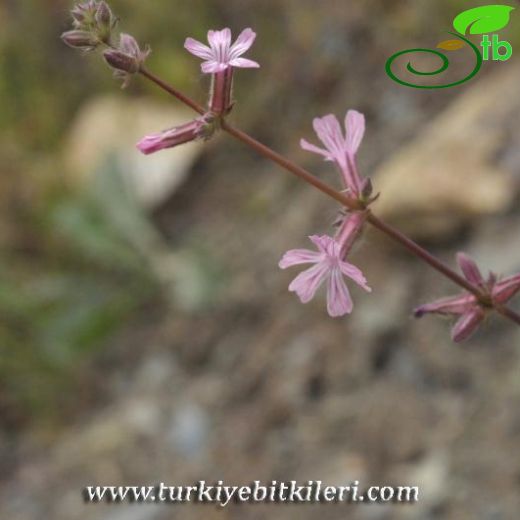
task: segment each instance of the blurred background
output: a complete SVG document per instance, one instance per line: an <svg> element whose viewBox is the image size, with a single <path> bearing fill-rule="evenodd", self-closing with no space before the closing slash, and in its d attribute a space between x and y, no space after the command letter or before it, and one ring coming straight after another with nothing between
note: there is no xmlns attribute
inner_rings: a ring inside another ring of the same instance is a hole
<svg viewBox="0 0 520 520"><path fill-rule="evenodd" d="M455 292L456 288L371 229L353 256L375 290L370 296L354 288L355 314L339 321L327 318L323 294L304 307L286 289L296 272L280 272L276 263L287 249L308 246L306 235L329 231L339 209L333 203L226 136L144 158L133 146L142 135L172 126L192 116L181 104L138 77L123 92L98 55L83 56L62 44L58 36L69 27L72 2L57 0L2 0L0 14L0 518L143 520L217 518L344 519L515 519L520 509L520 329L494 316L470 342L456 347L449 339L450 322L429 317L414 322L410 312L417 304ZM487 62L475 80L460 87L436 91L405 88L386 77L384 66L390 54L416 46L434 48L445 36L456 13L488 2L453 0L336 1L284 0L169 1L112 0L110 4L121 19L120 28L153 47L149 68L202 103L208 89L197 60L181 48L187 35L203 40L209 27L254 28L259 38L249 55L263 66L236 74L234 123L334 184L333 168L298 148L301 136L314 141L311 118L333 112L341 118L349 107L366 113L368 129L359 164L382 194L374 210L454 266L454 253L464 248L485 267L508 275L520 270L520 126L520 62ZM200 479L246 484L254 480L318 480L341 486L358 479L362 485L420 485L421 499L418 505L308 506L233 506L221 511L211 506L93 505L83 503L80 491L87 485L191 484ZM471 55L464 50L455 52L448 78L461 77ZM518 49L520 20L514 12L510 26L499 33ZM418 56L418 69L436 64Z"/></svg>

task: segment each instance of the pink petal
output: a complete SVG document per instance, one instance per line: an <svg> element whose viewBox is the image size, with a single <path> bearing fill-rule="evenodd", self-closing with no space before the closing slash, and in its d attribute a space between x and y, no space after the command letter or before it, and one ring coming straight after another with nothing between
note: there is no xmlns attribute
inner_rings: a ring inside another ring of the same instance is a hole
<svg viewBox="0 0 520 520"><path fill-rule="evenodd" d="M465 294L458 296L439 299L429 304L423 305L414 310L415 317L421 317L425 314L430 313L434 313L448 315L459 315L467 313L476 306L476 299L474 295L470 294Z"/></svg>
<svg viewBox="0 0 520 520"><path fill-rule="evenodd" d="M321 118L316 118L313 123L313 126L318 136L332 156L342 168L346 166L346 152L344 146L344 139L339 122L334 115L330 114Z"/></svg>
<svg viewBox="0 0 520 520"><path fill-rule="evenodd" d="M234 58L228 63L232 66L238 68L260 68L260 65L256 62L255 61L243 58Z"/></svg>
<svg viewBox="0 0 520 520"><path fill-rule="evenodd" d="M227 69L228 65L224 63L220 63L215 61L207 61L203 63L202 62L201 69L203 73L217 73Z"/></svg>
<svg viewBox="0 0 520 520"><path fill-rule="evenodd" d="M485 317L484 311L479 308L475 308L462 315L453 328L452 333L452 338L454 342L459 343L468 339L474 334L483 321Z"/></svg>
<svg viewBox="0 0 520 520"><path fill-rule="evenodd" d="M331 237L327 235L323 235L321 236L317 235L313 235L308 237L318 249L322 253L329 255L331 255L331 246L335 244L335 240Z"/></svg>
<svg viewBox="0 0 520 520"><path fill-rule="evenodd" d="M355 266L345 261L341 261L339 264L339 268L343 274L351 279L360 286L368 292L371 292L371 288L368 286L367 281L362 272L362 271Z"/></svg>
<svg viewBox="0 0 520 520"><path fill-rule="evenodd" d="M187 38L184 45L185 49L194 55L204 60L210 60L215 59L212 50L207 46L196 40L192 38Z"/></svg>
<svg viewBox="0 0 520 520"><path fill-rule="evenodd" d="M327 306L328 312L331 317L339 317L352 312L353 308L353 302L340 270L336 268L332 270L328 283L327 296Z"/></svg>
<svg viewBox="0 0 520 520"><path fill-rule="evenodd" d="M300 144L301 148L307 151L318 154L323 156L328 160L333 160L330 153L326 150L322 148L320 148L310 143L304 139L300 139Z"/></svg>
<svg viewBox="0 0 520 520"><path fill-rule="evenodd" d="M346 115L345 121L346 135L345 142L346 150L353 155L357 153L363 139L365 131L365 119L364 115L357 111L353 110L349 110Z"/></svg>
<svg viewBox="0 0 520 520"><path fill-rule="evenodd" d="M346 186L350 189L355 196L359 196L361 193L362 180L358 171L355 155L349 153L346 161L346 165L342 168L342 172L345 182Z"/></svg>
<svg viewBox="0 0 520 520"><path fill-rule="evenodd" d="M304 271L297 276L289 286L289 291L296 293L300 299L302 303L308 303L314 296L317 290L324 280L329 271L329 269L325 262L321 262Z"/></svg>
<svg viewBox="0 0 520 520"><path fill-rule="evenodd" d="M343 252L348 254L356 240L359 236L362 230L366 220L366 214L363 212L352 212L344 217L336 236L336 241L341 245Z"/></svg>
<svg viewBox="0 0 520 520"><path fill-rule="evenodd" d="M164 148L164 142L161 135L157 134L158 135L152 135L146 136L138 142L136 146L143 154L148 155L156 152Z"/></svg>
<svg viewBox="0 0 520 520"><path fill-rule="evenodd" d="M137 144L138 149L145 154L150 154L166 148L171 148L197 139L202 136L202 132L205 124L203 118L199 118L160 133L146 136Z"/></svg>
<svg viewBox="0 0 520 520"><path fill-rule="evenodd" d="M461 252L457 254L457 261L466 279L471 283L477 285L484 283L483 277L476 263L466 254Z"/></svg>
<svg viewBox="0 0 520 520"><path fill-rule="evenodd" d="M227 27L219 31L208 31L208 40L211 47L213 51L218 50L224 48L228 50L231 44L231 30Z"/></svg>
<svg viewBox="0 0 520 520"><path fill-rule="evenodd" d="M233 59L237 58L245 53L253 44L256 38L256 34L251 28L247 28L241 32L236 41L230 48L230 58Z"/></svg>
<svg viewBox="0 0 520 520"><path fill-rule="evenodd" d="M231 30L226 28L221 31L208 31L208 40L210 44L214 57L215 61L229 65L229 48L231 44Z"/></svg>
<svg viewBox="0 0 520 520"><path fill-rule="evenodd" d="M284 269L296 265L312 263L316 263L323 259L323 254L318 252L305 249L294 249L286 252L283 257L279 263L279 268Z"/></svg>
<svg viewBox="0 0 520 520"><path fill-rule="evenodd" d="M507 278L500 281L495 284L492 290L493 299L499 303L506 303L514 297L520 290L520 274L518 274Z"/></svg>

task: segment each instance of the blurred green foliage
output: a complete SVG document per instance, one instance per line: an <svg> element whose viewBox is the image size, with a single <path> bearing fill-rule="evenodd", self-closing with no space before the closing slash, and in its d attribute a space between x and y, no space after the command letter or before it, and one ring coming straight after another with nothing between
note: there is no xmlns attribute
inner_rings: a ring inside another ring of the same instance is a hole
<svg viewBox="0 0 520 520"><path fill-rule="evenodd" d="M12 406L16 406L16 419L27 414L48 419L58 416L59 404L77 375L76 365L89 353L103 345L103 341L137 310L157 293L157 283L150 267L150 259L144 253L144 243L138 243L153 235L151 225L123 188L120 173L108 166L101 176L96 177L103 182L94 182L90 190L77 194L66 192L54 195L28 215L28 229L18 229L18 233L28 232L26 250L2 250L0 269L0 391L10 399L0 399L0 409L7 409L7 417L13 415ZM34 226L39 230L36 238L29 232Z"/></svg>
<svg viewBox="0 0 520 520"><path fill-rule="evenodd" d="M85 192L70 188L63 167L61 147L76 112L87 98L119 88L101 59L75 52L64 45L58 36L70 26L69 8L75 3L59 0L4 1L0 5L0 129L0 162L2 168L0 182L0 228L0 417L7 422L25 421L29 417L50 418L59 416L60 403L76 378L82 360L96 351L143 305L157 298L159 288L147 249L156 238L150 221L124 188L119 170L109 163ZM185 87L199 65L181 50L187 27L200 26L202 36L212 14L206 2L196 1L187 9L179 10L175 3L163 3L159 10L156 2L118 1L109 2L122 21L120 30L134 34L144 43L151 40L155 51L150 63L158 72ZM145 88L150 95L162 95L155 87L135 81L127 95L140 95Z"/></svg>

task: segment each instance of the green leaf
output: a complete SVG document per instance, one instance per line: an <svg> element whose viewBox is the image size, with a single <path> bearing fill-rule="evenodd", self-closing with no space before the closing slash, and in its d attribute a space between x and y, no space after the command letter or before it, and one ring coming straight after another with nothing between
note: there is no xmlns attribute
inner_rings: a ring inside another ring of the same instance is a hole
<svg viewBox="0 0 520 520"><path fill-rule="evenodd" d="M458 15L454 20L453 25L456 30L463 35L467 34L469 28L469 34L483 34L497 31L507 26L510 19L510 13L515 8L505 5L488 5L467 10Z"/></svg>

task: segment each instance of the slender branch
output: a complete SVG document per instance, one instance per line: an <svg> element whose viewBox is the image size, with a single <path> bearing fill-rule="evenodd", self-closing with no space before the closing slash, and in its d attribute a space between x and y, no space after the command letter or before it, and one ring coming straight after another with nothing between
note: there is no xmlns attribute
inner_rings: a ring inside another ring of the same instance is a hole
<svg viewBox="0 0 520 520"><path fill-rule="evenodd" d="M474 294L483 305L492 307L503 316L520 325L520 314L503 305L496 304L478 287L472 284L452 269L398 230L387 224L370 212L367 221L374 227L407 249L457 285ZM322 181L303 168L289 160L257 140L223 120L220 127L229 134L247 145L265 157L276 163L286 170L308 183L349 209L354 210L366 209L362 203L343 194ZM203 107L168 84L143 67L140 71L142 75L173 96L202 115L206 112Z"/></svg>
<svg viewBox="0 0 520 520"><path fill-rule="evenodd" d="M195 111L202 115L206 112L204 108L200 105L170 85L165 82L142 66L139 71L141 75L142 75L173 96L191 108Z"/></svg>
<svg viewBox="0 0 520 520"><path fill-rule="evenodd" d="M227 122L222 121L221 128L236 138L249 145L263 155L326 194L351 210L362 209L360 203L344 195L320 180L309 172L302 168L253 138L244 132L231 126ZM204 108L144 68L141 68L141 74L150 80L161 88L192 108L202 116L205 112Z"/></svg>
<svg viewBox="0 0 520 520"><path fill-rule="evenodd" d="M244 132L230 125L224 121L221 126L222 129L237 139L243 142L265 157L278 164L291 173L297 176L340 203L344 206L352 210L357 210L364 209L363 205L359 202L339 192L316 177L309 172L258 141Z"/></svg>
<svg viewBox="0 0 520 520"><path fill-rule="evenodd" d="M415 242L396 229L384 222L375 215L371 213L368 220L373 226L406 248L414 254L422 259L439 272L441 273L458 285L477 296L482 303L489 305L489 300L483 292L464 278Z"/></svg>
<svg viewBox="0 0 520 520"><path fill-rule="evenodd" d="M503 316L520 325L520 315L508 307L499 304L495 304L494 306L495 310Z"/></svg>

